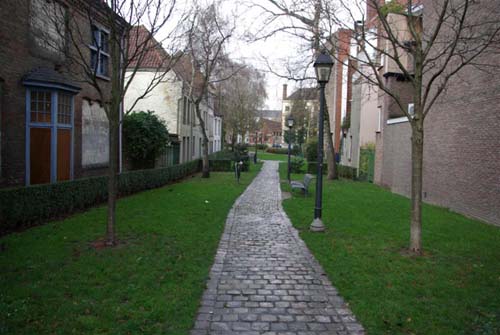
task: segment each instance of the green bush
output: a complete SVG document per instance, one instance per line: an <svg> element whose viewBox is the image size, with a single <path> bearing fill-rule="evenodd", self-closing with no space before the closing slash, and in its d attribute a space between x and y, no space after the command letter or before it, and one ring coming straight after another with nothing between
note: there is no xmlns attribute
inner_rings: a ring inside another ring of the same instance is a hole
<svg viewBox="0 0 500 335"><path fill-rule="evenodd" d="M356 180L357 178L357 169L352 167L340 165L337 165L337 176L340 178Z"/></svg>
<svg viewBox="0 0 500 335"><path fill-rule="evenodd" d="M316 162L318 157L318 152L317 148L318 144L317 140L313 139L314 140L309 140L306 145L305 156L307 161L310 162Z"/></svg>
<svg viewBox="0 0 500 335"><path fill-rule="evenodd" d="M18 229L26 228L48 220L64 216L106 201L107 197L107 176L101 176L57 183L7 189L0 190L0 235ZM185 177L200 171L200 160L189 162L165 168L133 171L122 173L119 177L119 195L123 196L145 190L162 186L168 183Z"/></svg>
<svg viewBox="0 0 500 335"><path fill-rule="evenodd" d="M308 162L307 165L307 173L313 174L317 174L317 162ZM328 170L328 165L327 163L323 163L323 168L322 170L323 174L327 174Z"/></svg>
<svg viewBox="0 0 500 335"><path fill-rule="evenodd" d="M260 150L265 150L269 147L265 144L257 144L257 149Z"/></svg>
<svg viewBox="0 0 500 335"><path fill-rule="evenodd" d="M134 169L153 168L156 158L165 151L169 141L169 137L165 122L151 111L141 112L134 112L125 116L123 120L123 130L124 152L126 156L131 162Z"/></svg>
<svg viewBox="0 0 500 335"><path fill-rule="evenodd" d="M210 170L210 171L219 172L227 172L232 171L232 160L230 159L215 159L213 160L209 160Z"/></svg>
<svg viewBox="0 0 500 335"><path fill-rule="evenodd" d="M297 157L295 157L291 159L290 164L290 169L292 173L302 173L304 164L305 163L303 158Z"/></svg>

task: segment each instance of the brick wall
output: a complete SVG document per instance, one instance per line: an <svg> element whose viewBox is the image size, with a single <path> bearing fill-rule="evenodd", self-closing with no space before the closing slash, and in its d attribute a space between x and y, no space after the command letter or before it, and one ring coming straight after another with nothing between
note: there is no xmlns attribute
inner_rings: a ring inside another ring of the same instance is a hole
<svg viewBox="0 0 500 335"><path fill-rule="evenodd" d="M49 53L36 46L30 33L29 15L30 11L30 0L1 0L0 5L0 21L2 25L0 32L0 68L0 78L4 80L3 91L1 126L1 149L2 179L0 185L23 185L25 181L25 103L26 89L22 83L22 77L30 71L38 67L45 67L52 68L64 73L72 72L73 79L78 82L82 75L75 74L76 67L64 59ZM81 163L81 107L83 98L97 100L98 96L92 87L80 83L82 89L79 94L75 96L74 103L74 174L75 178L89 175L102 174L106 170L83 170ZM86 20L82 16L78 20Z"/></svg>
<svg viewBox="0 0 500 335"><path fill-rule="evenodd" d="M490 55L480 60L496 66L483 72L473 67L465 69L451 81L445 93L435 105L425 120L423 182L423 201L449 208L457 212L495 224L500 224L500 59L494 55ZM383 99L384 120L382 130L377 139L375 182L386 187L397 193L409 196L410 192L411 174L410 146L411 133L408 122L388 125L386 121L389 114L397 116L388 106L388 101Z"/></svg>

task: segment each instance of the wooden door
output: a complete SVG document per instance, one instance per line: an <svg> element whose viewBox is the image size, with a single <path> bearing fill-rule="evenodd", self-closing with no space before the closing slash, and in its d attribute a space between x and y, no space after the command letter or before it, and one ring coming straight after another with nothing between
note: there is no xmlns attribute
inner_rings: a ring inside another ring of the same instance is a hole
<svg viewBox="0 0 500 335"><path fill-rule="evenodd" d="M51 168L51 128L30 128L30 184L37 184L48 183L50 182Z"/></svg>
<svg viewBox="0 0 500 335"><path fill-rule="evenodd" d="M71 130L67 129L58 129L57 132L57 181L69 180L70 178L71 150Z"/></svg>

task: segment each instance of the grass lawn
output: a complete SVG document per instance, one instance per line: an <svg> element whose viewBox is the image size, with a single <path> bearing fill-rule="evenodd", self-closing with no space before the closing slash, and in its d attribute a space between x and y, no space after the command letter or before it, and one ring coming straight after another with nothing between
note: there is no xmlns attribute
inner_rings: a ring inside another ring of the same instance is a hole
<svg viewBox="0 0 500 335"><path fill-rule="evenodd" d="M269 153L262 151L259 150L257 154L257 158L260 160L269 160L282 161L286 161L288 160L288 156L285 154L277 154Z"/></svg>
<svg viewBox="0 0 500 335"><path fill-rule="evenodd" d="M423 205L423 242L425 256L418 258L405 256L399 252L407 247L409 239L409 200L368 183L345 181L328 182L324 183L323 220L328 229L325 234L310 233L307 228L312 221L314 204L314 185L311 185L311 195L305 198L298 193L284 202L284 208L310 249L321 264L334 284L339 290L370 335L381 334L463 335L467 334L500 335L500 228L481 223L436 206ZM285 179L287 164L280 164L281 179ZM287 183L282 183L283 190L289 190ZM293 175L292 179L301 179L302 175Z"/></svg>
<svg viewBox="0 0 500 335"><path fill-rule="evenodd" d="M120 199L117 210L117 235L124 243L112 249L95 250L90 244L102 237L105 229L105 207L99 207L63 220L0 238L0 334L187 334L192 325L223 228L227 214L233 203L251 181L261 167L252 165L252 172L242 174L241 183L237 184L232 173L212 173L210 179L201 179L198 175L183 182Z"/></svg>

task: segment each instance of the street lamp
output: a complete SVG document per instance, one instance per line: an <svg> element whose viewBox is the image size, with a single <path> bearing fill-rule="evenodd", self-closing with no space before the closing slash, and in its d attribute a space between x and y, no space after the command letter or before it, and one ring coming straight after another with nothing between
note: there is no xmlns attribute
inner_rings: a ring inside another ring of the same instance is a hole
<svg viewBox="0 0 500 335"><path fill-rule="evenodd" d="M287 176L289 184L291 182L290 173L291 172L290 165L291 144L291 139L292 139L291 135L291 131L293 127L294 123L294 120L291 114L287 117L286 122L287 126L289 130L288 137L288 165Z"/></svg>
<svg viewBox="0 0 500 335"><path fill-rule="evenodd" d="M309 229L314 232L321 232L325 231L325 227L322 221L322 187L323 165L323 147L324 133L323 129L325 108L325 87L329 80L333 65L333 61L327 53L323 51L319 55L314 63L314 66L318 83L320 87L320 108L318 122L318 130L317 165L316 188L316 193L314 213L314 219Z"/></svg>
<svg viewBox="0 0 500 335"><path fill-rule="evenodd" d="M254 160L254 164L258 163L257 162L257 144L258 132L256 129L254 141L255 149Z"/></svg>

